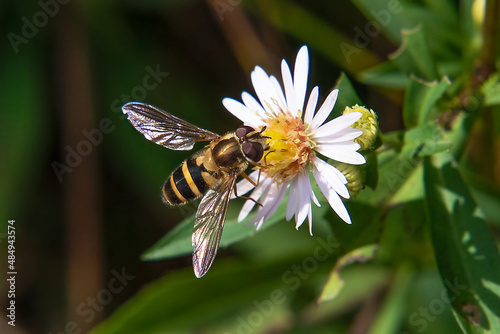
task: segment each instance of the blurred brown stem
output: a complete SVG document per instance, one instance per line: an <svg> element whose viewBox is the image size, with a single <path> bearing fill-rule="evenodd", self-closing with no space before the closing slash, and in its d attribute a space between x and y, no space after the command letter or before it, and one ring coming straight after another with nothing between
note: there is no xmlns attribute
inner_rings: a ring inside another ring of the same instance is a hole
<svg viewBox="0 0 500 334"><path fill-rule="evenodd" d="M76 322L82 332L86 332L99 321L94 318L92 323L87 323L76 311L79 304L87 302L87 298L93 298L102 287L102 263L100 189L97 147L92 145L89 153L81 156L81 160L63 180L63 215L66 231L67 285L67 312L66 319ZM79 147L87 141L82 132L84 130L90 131L96 129L92 99L88 41L84 23L75 8L76 3L70 3L57 17L55 53L55 75L58 81L58 99L61 115L62 139L64 148L61 147L63 157L66 157L67 147L80 151ZM96 313L96 318L100 318L100 314Z"/></svg>
<svg viewBox="0 0 500 334"><path fill-rule="evenodd" d="M497 51L497 43L499 35L500 23L500 0L486 0L484 24L482 28L483 42L477 58L474 65L474 71L468 85L458 94L458 104L454 109L444 113L437 122L445 128L450 129L457 117L464 109L471 97L475 97L475 94L481 84L485 82L497 69L496 63Z"/></svg>

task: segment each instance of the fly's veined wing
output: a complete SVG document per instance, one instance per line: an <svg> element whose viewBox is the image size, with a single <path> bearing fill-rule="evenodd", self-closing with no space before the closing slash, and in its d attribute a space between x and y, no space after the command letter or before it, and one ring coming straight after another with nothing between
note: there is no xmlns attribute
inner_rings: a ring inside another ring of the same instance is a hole
<svg viewBox="0 0 500 334"><path fill-rule="evenodd" d="M225 220L229 201L231 193L234 188L237 175L231 175L227 179L214 189L208 191L201 201L197 212L192 239L192 243L195 248L193 255L193 266L196 277L200 278L208 271L216 256Z"/></svg>
<svg viewBox="0 0 500 334"><path fill-rule="evenodd" d="M201 141L210 141L219 137L219 135L210 131L200 128L151 105L137 102L129 102L122 106L123 113L127 115L129 120L136 129L144 135L146 139L170 149L175 150L191 150L196 142Z"/></svg>

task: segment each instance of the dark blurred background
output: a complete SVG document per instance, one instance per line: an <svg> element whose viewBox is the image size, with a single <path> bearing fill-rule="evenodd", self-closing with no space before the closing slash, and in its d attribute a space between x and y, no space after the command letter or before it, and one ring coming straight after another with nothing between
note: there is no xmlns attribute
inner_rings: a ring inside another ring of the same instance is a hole
<svg viewBox="0 0 500 334"><path fill-rule="evenodd" d="M311 64L309 87L319 85L322 100L333 86L343 70L352 80L362 100L379 113L382 129L386 131L402 127L398 106L402 97L401 92L371 90L355 81L356 74L384 60L396 47L379 34L372 36L364 47L346 57L338 47L342 40L352 45L357 33L368 22L350 1L231 1L227 0L191 1L160 0L93 1L1 1L0 83L1 87L0 135L2 146L0 205L2 224L13 218L16 229L16 300L17 310L16 327L7 326L2 315L0 331L4 333L58 333L87 332L148 283L174 270L191 266L191 257L151 263L140 261L140 255L196 207L192 205L181 209L171 209L162 204L159 194L162 183L170 173L190 153L168 151L145 140L123 117L119 106L132 100L150 103L205 128L221 133L234 129L239 122L222 107L221 100L227 96L239 99L242 89L253 93L249 74L256 64L280 78L280 60L285 57L291 65L300 46L309 45ZM0 236L2 274L5 267L6 229L2 228ZM6 308L6 285L1 284L0 304ZM232 249L222 249L219 258L231 256ZM116 289L110 299L104 290ZM98 306L91 302L96 298L101 299Z"/></svg>

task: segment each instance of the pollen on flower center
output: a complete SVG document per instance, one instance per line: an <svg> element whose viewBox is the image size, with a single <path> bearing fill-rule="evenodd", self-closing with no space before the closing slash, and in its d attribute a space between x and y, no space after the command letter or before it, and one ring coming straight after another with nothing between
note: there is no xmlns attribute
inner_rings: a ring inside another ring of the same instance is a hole
<svg viewBox="0 0 500 334"><path fill-rule="evenodd" d="M267 176L272 178L279 183L287 181L304 170L308 162L314 154L312 149L314 144L308 136L306 127L300 117L291 115L289 112L282 111L264 120L266 124L266 129L262 134L270 138L267 141L269 148L265 156L261 169Z"/></svg>

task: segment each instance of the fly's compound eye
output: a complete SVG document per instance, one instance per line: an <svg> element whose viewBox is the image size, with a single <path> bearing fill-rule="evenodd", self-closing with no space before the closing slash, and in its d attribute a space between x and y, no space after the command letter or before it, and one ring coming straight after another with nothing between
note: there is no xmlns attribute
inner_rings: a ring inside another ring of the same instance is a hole
<svg viewBox="0 0 500 334"><path fill-rule="evenodd" d="M237 128L235 132L236 136L240 139L244 139L246 135L250 133L255 131L255 129L249 126L241 126Z"/></svg>
<svg viewBox="0 0 500 334"><path fill-rule="evenodd" d="M263 156L264 152L264 150L261 144L257 142L254 142L246 141L242 143L242 148L243 152L248 159L254 162L256 162L260 161Z"/></svg>

